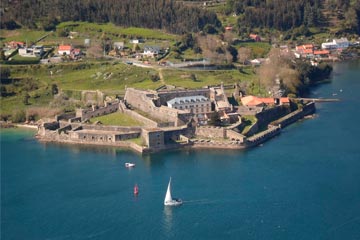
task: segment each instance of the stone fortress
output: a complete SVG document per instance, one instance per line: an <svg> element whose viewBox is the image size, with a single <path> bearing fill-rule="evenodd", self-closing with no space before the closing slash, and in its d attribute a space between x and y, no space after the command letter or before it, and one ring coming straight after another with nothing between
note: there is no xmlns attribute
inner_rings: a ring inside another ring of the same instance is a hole
<svg viewBox="0 0 360 240"><path fill-rule="evenodd" d="M224 89L233 90L232 97L237 97L241 94L237 86L221 86L206 87L199 89L180 89L172 87L165 87L154 90L142 90L131 88L127 88L123 99L105 99L103 106L95 105L88 109L77 109L75 113L60 115L39 125L37 136L40 140L67 143L104 145L130 148L141 153L147 153L170 149L185 148L206 148L241 149L258 145L280 133L282 128L315 111L315 103L311 102L296 110L292 110L289 100L273 99L270 108L266 106L265 100L257 99L253 105L234 106L230 104ZM113 126L104 126L100 124L88 124L87 119L112 113L117 111L124 113L141 122L142 126L135 127ZM244 136L240 130L243 126L242 115L253 115L258 120L249 129ZM213 119L216 114L222 126L210 126L209 124ZM105 97L102 93L96 94Z"/></svg>

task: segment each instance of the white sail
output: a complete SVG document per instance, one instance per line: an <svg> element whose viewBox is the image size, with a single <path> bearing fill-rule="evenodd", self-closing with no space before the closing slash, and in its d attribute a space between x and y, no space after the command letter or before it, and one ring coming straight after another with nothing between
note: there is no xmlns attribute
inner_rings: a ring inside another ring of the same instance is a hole
<svg viewBox="0 0 360 240"><path fill-rule="evenodd" d="M182 200L180 199L173 199L171 195L171 177L168 184L168 186L166 194L164 201L164 205L167 206L177 206L182 204Z"/></svg>
<svg viewBox="0 0 360 240"><path fill-rule="evenodd" d="M172 201L171 190L171 179L170 177L170 181L169 181L167 190L166 195L164 200L164 204L168 203L166 202L170 202Z"/></svg>

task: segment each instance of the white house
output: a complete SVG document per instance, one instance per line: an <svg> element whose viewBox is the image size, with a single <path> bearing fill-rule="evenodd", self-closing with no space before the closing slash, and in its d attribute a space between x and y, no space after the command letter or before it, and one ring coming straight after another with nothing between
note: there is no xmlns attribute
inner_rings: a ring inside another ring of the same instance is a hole
<svg viewBox="0 0 360 240"><path fill-rule="evenodd" d="M132 39L131 38L130 43L135 44L143 43L145 41L141 39Z"/></svg>
<svg viewBox="0 0 360 240"><path fill-rule="evenodd" d="M341 38L339 39L333 39L333 41L331 42L326 42L321 44L322 49L330 50L333 49L343 49L348 48L350 44L347 38Z"/></svg>
<svg viewBox="0 0 360 240"><path fill-rule="evenodd" d="M154 57L158 55L160 51L160 48L156 46L145 46L144 49L143 55L145 56Z"/></svg>
<svg viewBox="0 0 360 240"><path fill-rule="evenodd" d="M199 96L178 97L168 101L167 103L168 107L177 109L182 110L187 110L193 113L197 114L201 114L211 112L211 102L207 97L199 95Z"/></svg>
<svg viewBox="0 0 360 240"><path fill-rule="evenodd" d="M43 55L44 51L44 50L43 46L33 46L28 48L26 47L17 49L20 56L27 57L41 57Z"/></svg>
<svg viewBox="0 0 360 240"><path fill-rule="evenodd" d="M70 55L70 54L72 50L72 46L70 45L59 45L58 52L59 55Z"/></svg>
<svg viewBox="0 0 360 240"><path fill-rule="evenodd" d="M324 49L329 50L333 49L337 49L337 45L333 42L324 42L326 43L322 43L321 48Z"/></svg>
<svg viewBox="0 0 360 240"><path fill-rule="evenodd" d="M344 49L349 47L349 42L347 38L342 38L338 39L333 39L333 41L337 46L337 48L341 48Z"/></svg>

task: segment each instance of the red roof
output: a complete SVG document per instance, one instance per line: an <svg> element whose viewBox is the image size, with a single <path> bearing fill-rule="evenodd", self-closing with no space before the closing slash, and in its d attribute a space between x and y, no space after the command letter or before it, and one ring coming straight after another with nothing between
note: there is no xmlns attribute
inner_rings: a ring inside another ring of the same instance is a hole
<svg viewBox="0 0 360 240"><path fill-rule="evenodd" d="M318 55L326 55L330 53L328 50L318 50L313 52L315 53L313 54Z"/></svg>
<svg viewBox="0 0 360 240"><path fill-rule="evenodd" d="M299 51L310 50L312 51L314 47L312 44L304 44L306 45L302 45L296 46L296 50Z"/></svg>
<svg viewBox="0 0 360 240"><path fill-rule="evenodd" d="M259 100L266 104L274 104L275 103L274 98L259 98Z"/></svg>
<svg viewBox="0 0 360 240"><path fill-rule="evenodd" d="M61 51L70 51L72 49L71 45L60 45L58 50Z"/></svg>
<svg viewBox="0 0 360 240"><path fill-rule="evenodd" d="M312 54L313 53L313 49L305 49L301 52L307 54Z"/></svg>
<svg viewBox="0 0 360 240"><path fill-rule="evenodd" d="M314 45L313 47L313 44L306 44L302 46L305 48L303 49L313 49Z"/></svg>
<svg viewBox="0 0 360 240"><path fill-rule="evenodd" d="M288 97L282 97L281 99L280 97L280 102L283 103L290 103L290 101Z"/></svg>
<svg viewBox="0 0 360 240"><path fill-rule="evenodd" d="M263 104L274 104L275 102L274 98L261 98L254 96L248 96L241 98L241 101L243 105L248 106L257 106Z"/></svg>

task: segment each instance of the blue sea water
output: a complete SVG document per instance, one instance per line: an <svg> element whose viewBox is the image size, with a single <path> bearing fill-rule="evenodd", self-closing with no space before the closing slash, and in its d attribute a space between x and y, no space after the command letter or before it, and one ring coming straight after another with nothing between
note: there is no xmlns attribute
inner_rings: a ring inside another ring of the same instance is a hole
<svg viewBox="0 0 360 240"><path fill-rule="evenodd" d="M341 102L317 104L316 118L301 121L287 128L277 137L256 148L244 151L201 150L197 151L173 151L144 156L127 151L112 148L76 146L40 143L33 138L34 131L1 130L1 240L28 240L107 239L323 239L360 239L360 97L360 62L336 63L331 83L320 85L313 89L311 95L315 97L340 98ZM182 206L174 208L163 207L163 202L168 182L172 176L172 196L182 198L184 202ZM137 163L134 169L124 168L125 161ZM139 187L139 196L133 197L133 187L137 183Z"/></svg>

